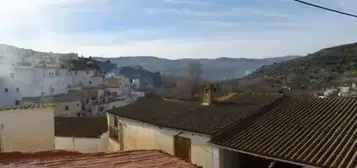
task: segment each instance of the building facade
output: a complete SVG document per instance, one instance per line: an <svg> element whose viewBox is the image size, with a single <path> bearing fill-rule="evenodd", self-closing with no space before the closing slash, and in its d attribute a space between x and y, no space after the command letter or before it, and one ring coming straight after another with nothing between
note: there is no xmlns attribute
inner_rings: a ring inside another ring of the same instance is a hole
<svg viewBox="0 0 357 168"><path fill-rule="evenodd" d="M18 106L10 108L4 107L0 107L0 152L10 152L15 151L28 152L43 151L52 150L55 148L54 127L54 112L57 105L40 105L32 105Z"/></svg>

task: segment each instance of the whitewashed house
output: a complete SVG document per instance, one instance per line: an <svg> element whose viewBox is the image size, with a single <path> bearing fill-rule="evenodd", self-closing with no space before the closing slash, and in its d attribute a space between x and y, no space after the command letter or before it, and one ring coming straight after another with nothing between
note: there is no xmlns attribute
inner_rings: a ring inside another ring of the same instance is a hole
<svg viewBox="0 0 357 168"><path fill-rule="evenodd" d="M54 112L58 105L52 104L36 104L32 105L4 106L0 106L0 152L10 152L14 151L29 152L42 151L53 150L55 146L54 129Z"/></svg>
<svg viewBox="0 0 357 168"><path fill-rule="evenodd" d="M6 94L9 99L0 98L0 104L6 105L7 104L13 104L18 101L25 97L33 97L55 95L64 94L68 93L68 86L72 84L72 79L68 70L59 68L40 67L20 66L16 66L11 69L7 75L3 75L3 77L0 82L0 87L3 93Z"/></svg>
<svg viewBox="0 0 357 168"><path fill-rule="evenodd" d="M101 83L96 80L101 80L100 79L100 77L97 79L98 78L91 79L94 77L92 76L98 75L98 70L96 69L84 67L80 69L73 69L71 70L73 85L75 86L88 87L92 87L93 83ZM96 81L91 81L94 80Z"/></svg>
<svg viewBox="0 0 357 168"><path fill-rule="evenodd" d="M238 153L220 148L211 144L210 141L216 135L223 132L230 127L255 115L260 111L260 108L268 105L281 97L281 95L247 95L233 94L221 99L215 99L213 94L215 90L213 85L209 85L204 91L203 102L185 101L162 99L154 96L142 98L133 103L115 109L107 110L109 137L109 151L140 149L160 149L173 155L192 162L205 168L230 168L237 167L237 161Z"/></svg>
<svg viewBox="0 0 357 168"><path fill-rule="evenodd" d="M65 150L69 150L83 152L108 152L108 143L107 122L106 117L55 117L55 149Z"/></svg>

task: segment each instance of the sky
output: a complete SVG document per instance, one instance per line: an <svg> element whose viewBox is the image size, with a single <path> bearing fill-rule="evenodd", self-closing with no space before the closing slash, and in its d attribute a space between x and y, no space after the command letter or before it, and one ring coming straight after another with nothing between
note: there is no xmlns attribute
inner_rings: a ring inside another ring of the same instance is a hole
<svg viewBox="0 0 357 168"><path fill-rule="evenodd" d="M51 0L0 0L0 43L47 52L75 52L85 56L100 56L107 57L130 56L154 56L171 59L184 58L202 58L235 57L254 58L275 57L289 55L305 55L323 48L357 41L357 18L345 16L311 7L289 0ZM344 11L357 14L357 0L305 0L309 2Z"/></svg>

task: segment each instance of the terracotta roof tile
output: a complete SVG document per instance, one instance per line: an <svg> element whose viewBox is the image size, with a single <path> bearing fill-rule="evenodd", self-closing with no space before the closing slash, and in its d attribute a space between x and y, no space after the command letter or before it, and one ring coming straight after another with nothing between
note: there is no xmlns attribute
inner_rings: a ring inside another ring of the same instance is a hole
<svg viewBox="0 0 357 168"><path fill-rule="evenodd" d="M10 110L25 109L43 108L56 108L60 106L57 104L51 103L49 104L32 104L16 105L12 105L0 106L0 111Z"/></svg>
<svg viewBox="0 0 357 168"><path fill-rule="evenodd" d="M266 108L260 112L262 115L250 121L246 125L238 124L230 130L218 136L213 138L212 143L240 151L277 159L284 160L301 164L319 167L338 168L355 168L357 165L357 99L345 98L323 98L284 97L275 103L275 107Z"/></svg>
<svg viewBox="0 0 357 168"><path fill-rule="evenodd" d="M119 152L109 153L83 153L64 151L52 151L32 153L20 153L16 152L10 153L2 153L0 156L0 167L5 168L21 167L24 168L32 167L51 168L73 168L71 167L81 168L134 168L132 167L139 168L198 168L198 166L184 161L178 158L172 156L162 151L158 150L134 150L132 151Z"/></svg>

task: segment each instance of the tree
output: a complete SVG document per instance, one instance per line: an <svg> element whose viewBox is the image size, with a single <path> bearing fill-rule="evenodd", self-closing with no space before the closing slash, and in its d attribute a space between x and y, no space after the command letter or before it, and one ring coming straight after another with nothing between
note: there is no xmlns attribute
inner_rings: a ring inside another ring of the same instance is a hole
<svg viewBox="0 0 357 168"><path fill-rule="evenodd" d="M198 93L199 85L199 83L201 79L201 75L203 71L199 62L195 61L192 61L188 63L187 67L189 76L190 76L191 80L192 83L190 87L191 97L193 97L195 93Z"/></svg>

